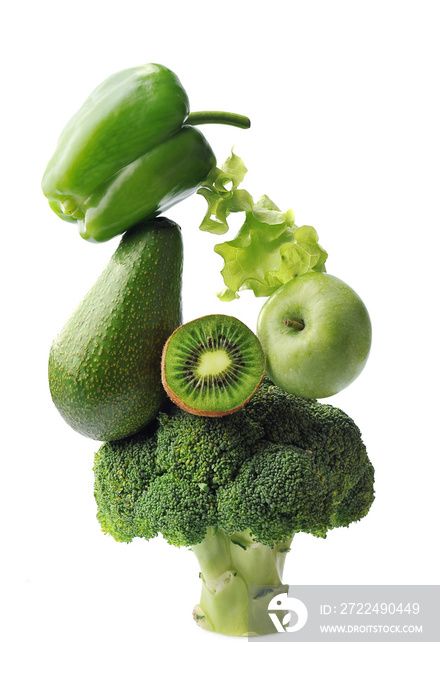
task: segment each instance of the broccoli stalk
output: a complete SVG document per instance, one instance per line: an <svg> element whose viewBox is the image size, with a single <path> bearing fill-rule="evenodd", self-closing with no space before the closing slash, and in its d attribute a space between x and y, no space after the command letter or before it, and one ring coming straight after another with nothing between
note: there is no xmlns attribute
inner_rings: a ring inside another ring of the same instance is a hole
<svg viewBox="0 0 440 700"><path fill-rule="evenodd" d="M323 538L331 528L344 527L366 515L374 499L374 472L357 426L346 414L334 407L289 395L265 379L252 399L239 412L219 418L194 416L171 405L146 430L126 439L104 443L95 455L95 496L98 508L97 516L103 530L119 542L131 542L134 537L149 539L161 533L170 545L190 548L198 558L202 582L201 600L193 616L201 627L225 634L250 635L275 632L266 607L274 595L274 587L280 587L284 560L295 532L304 532Z"/></svg>
<svg viewBox="0 0 440 700"><path fill-rule="evenodd" d="M249 532L241 532L228 535L218 528L209 528L203 542L191 547L197 558L201 569L202 589L200 604L195 606L193 613L194 619L202 628L224 634L244 636L266 634L275 632L273 624L267 613L268 598L288 588L282 586L282 575L286 556L290 549L291 538L284 543L271 547L255 542Z"/></svg>

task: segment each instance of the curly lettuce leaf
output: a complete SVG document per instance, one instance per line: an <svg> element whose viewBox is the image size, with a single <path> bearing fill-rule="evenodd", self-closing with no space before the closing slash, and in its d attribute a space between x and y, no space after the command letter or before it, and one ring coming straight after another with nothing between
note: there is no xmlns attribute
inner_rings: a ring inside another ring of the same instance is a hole
<svg viewBox="0 0 440 700"><path fill-rule="evenodd" d="M318 236L313 226L295 226L293 210L282 212L266 194L256 204L249 193L239 187L247 171L242 160L233 153L220 168L214 168L198 193L203 195L209 207L200 228L211 233L224 234L229 230L228 215L234 212L245 212L245 220L234 239L214 246L214 250L223 257L225 265L221 271L226 287L218 296L222 301L230 301L239 297L238 291L252 290L257 297L270 295L289 280L310 270L323 271L327 254L318 243Z"/></svg>
<svg viewBox="0 0 440 700"><path fill-rule="evenodd" d="M244 223L233 240L215 245L214 250L223 257L225 264L222 270L223 279L227 289L233 292L238 297L237 291L248 289L252 290L257 297L271 295L281 284L273 275L280 267L282 262L281 253L281 247L294 243L294 232L293 215L291 211L284 213L278 210L267 208L267 201L260 201L246 215ZM220 297L225 300L225 294Z"/></svg>
<svg viewBox="0 0 440 700"><path fill-rule="evenodd" d="M325 264L327 257L327 252L318 244L318 235L315 229L310 226L304 225L295 229L295 239L293 243L282 247L280 251L282 260L280 267L277 274L279 280L283 284L299 274L303 274L312 270L317 272L321 272L325 271Z"/></svg>
<svg viewBox="0 0 440 700"><path fill-rule="evenodd" d="M229 228L227 218L231 212L243 212L251 210L253 205L252 197L246 190L238 189L247 172L244 162L232 152L220 169L216 167L211 170L206 181L198 191L205 199L208 206L206 214L200 226L201 230L220 235L227 232Z"/></svg>

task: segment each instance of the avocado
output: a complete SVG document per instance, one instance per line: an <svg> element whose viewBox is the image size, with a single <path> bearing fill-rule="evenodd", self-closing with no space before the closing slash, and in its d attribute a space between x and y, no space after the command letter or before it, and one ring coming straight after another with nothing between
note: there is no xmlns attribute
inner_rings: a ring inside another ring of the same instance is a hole
<svg viewBox="0 0 440 700"><path fill-rule="evenodd" d="M90 438L102 441L121 439L137 432L155 418L166 398L161 382L161 353L166 340L181 323L181 289L183 254L181 231L177 224L164 217L138 224L126 232L104 271L79 305L54 341L49 355L49 385L52 398L59 412L73 429Z"/></svg>

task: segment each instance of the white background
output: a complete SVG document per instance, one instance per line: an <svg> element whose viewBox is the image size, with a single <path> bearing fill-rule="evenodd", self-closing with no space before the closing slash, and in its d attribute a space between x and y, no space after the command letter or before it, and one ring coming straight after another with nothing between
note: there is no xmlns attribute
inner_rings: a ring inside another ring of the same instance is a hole
<svg viewBox="0 0 440 700"><path fill-rule="evenodd" d="M293 207L297 223L314 225L329 256L327 269L354 287L370 309L374 330L373 352L361 378L332 400L358 422L376 470L376 501L367 518L322 540L303 534L295 538L284 576L289 584L439 584L438 318L439 198L439 26L436 2L403 0L271 2L85 2L16 3L3 20L1 140L2 427L1 526L1 689L4 699L137 698L189 693L191 697L281 697L303 698L438 697L437 644L318 644L251 645L244 640L212 635L196 628L190 614L199 597L198 566L193 555L159 540L118 544L101 533L94 512L92 461L97 444L75 433L64 423L51 403L46 380L47 357L52 340L107 262L117 241L92 246L52 213L39 189L42 173L64 123L100 81L117 70L147 62L163 63L176 72L188 92L193 110L221 109L245 113L253 122L249 132L216 125L202 128L222 163L233 145L250 170L243 185L257 198L266 192L283 210ZM228 306L219 301L221 259L211 249L220 239L197 230L206 205L197 195L167 213L181 224L185 240L184 320L210 312L233 313L254 329L261 302L246 294Z"/></svg>

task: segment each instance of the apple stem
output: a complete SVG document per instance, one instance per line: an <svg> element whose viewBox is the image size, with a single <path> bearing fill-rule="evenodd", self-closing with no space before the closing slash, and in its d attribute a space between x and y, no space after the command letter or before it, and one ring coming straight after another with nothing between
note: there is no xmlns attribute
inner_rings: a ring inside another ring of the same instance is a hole
<svg viewBox="0 0 440 700"><path fill-rule="evenodd" d="M304 322L302 320L292 319L286 319L285 321L285 325L290 328L294 328L296 330L303 330L305 326Z"/></svg>

